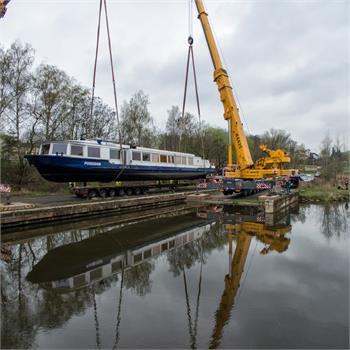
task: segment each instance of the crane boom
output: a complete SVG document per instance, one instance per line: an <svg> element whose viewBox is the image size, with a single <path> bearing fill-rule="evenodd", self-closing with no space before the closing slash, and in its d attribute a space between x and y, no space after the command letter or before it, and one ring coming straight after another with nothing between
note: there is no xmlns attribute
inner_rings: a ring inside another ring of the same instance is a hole
<svg viewBox="0 0 350 350"><path fill-rule="evenodd" d="M228 122L228 132L229 136L228 153L228 162L225 174L225 178L239 178L243 180L272 178L278 176L292 175L297 172L292 169L284 169L283 166L291 161L288 155L284 150L269 150L265 145L261 149L269 155L267 157L261 158L254 163L249 148L247 138L244 132L242 123L240 118L227 71L223 67L220 56L208 18L208 15L205 10L202 0L195 0L198 13L198 18L200 19L211 57L214 68L214 81L216 82L220 96L224 109L224 117ZM237 162L238 167L234 166L233 161L233 145L236 152Z"/></svg>
<svg viewBox="0 0 350 350"><path fill-rule="evenodd" d="M247 139L245 135L236 104L227 72L223 67L217 46L209 23L208 16L201 0L196 0L196 4L199 16L203 29L209 50L214 68L214 81L216 82L224 108L224 117L228 122L229 135L228 156L228 167L232 168L233 164L232 151L232 141L236 150L237 158L237 162L241 170L249 167L253 165L253 161L249 149Z"/></svg>

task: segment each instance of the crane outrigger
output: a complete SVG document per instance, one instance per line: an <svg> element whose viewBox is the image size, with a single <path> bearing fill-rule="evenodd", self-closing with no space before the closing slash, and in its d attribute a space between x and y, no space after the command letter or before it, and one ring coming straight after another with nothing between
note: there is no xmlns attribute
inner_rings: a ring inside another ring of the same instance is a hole
<svg viewBox="0 0 350 350"><path fill-rule="evenodd" d="M276 150L269 150L266 145L261 145L260 148L263 152L267 153L267 157L260 158L254 163L251 155L246 137L235 100L227 71L224 69L209 21L202 0L195 0L199 18L201 22L211 57L214 68L214 81L216 82L222 103L224 108L224 117L228 122L228 129L229 141L227 154L228 158L227 166L224 170L224 177L227 180L237 179L238 180L253 180L248 182L249 184L247 189L253 189L255 180L270 179L277 177L294 175L295 170L291 169L284 169L284 166L291 161L286 151L280 149ZM245 185L240 182L230 181L233 185L232 189L233 191L238 183L242 189ZM233 147L234 147L238 164L233 164Z"/></svg>

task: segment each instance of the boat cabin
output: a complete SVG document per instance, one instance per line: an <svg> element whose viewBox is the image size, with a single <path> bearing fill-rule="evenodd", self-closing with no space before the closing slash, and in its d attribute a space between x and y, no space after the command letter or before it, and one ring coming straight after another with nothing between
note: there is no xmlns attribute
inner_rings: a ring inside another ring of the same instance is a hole
<svg viewBox="0 0 350 350"><path fill-rule="evenodd" d="M80 158L98 160L104 160L118 164L122 163L136 165L153 165L179 167L201 167L206 168L210 167L209 161L188 153L177 152L139 147L132 148L128 145L122 145L122 152L119 145L112 142L97 140L70 140L68 141L58 141L41 144L39 151L39 155L47 155Z"/></svg>

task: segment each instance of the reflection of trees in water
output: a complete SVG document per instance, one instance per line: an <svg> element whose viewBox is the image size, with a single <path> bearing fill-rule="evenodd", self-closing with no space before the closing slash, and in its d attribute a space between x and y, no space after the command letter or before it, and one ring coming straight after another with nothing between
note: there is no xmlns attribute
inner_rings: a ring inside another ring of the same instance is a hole
<svg viewBox="0 0 350 350"><path fill-rule="evenodd" d="M145 296L146 294L151 292L151 287L152 281L150 280L150 276L155 267L154 262L146 261L131 268L125 272L124 280L124 284L127 289L130 289L138 295L141 296Z"/></svg>
<svg viewBox="0 0 350 350"><path fill-rule="evenodd" d="M39 319L39 315L33 315L32 308L32 299L27 296L35 293L28 293L29 289L24 282L23 273L23 266L25 259L24 249L23 245L19 245L16 250L12 252L15 256L12 264L2 264L1 269L1 286L2 304L1 311L2 315L1 330L1 343L3 348L31 348L36 333L37 323Z"/></svg>
<svg viewBox="0 0 350 350"><path fill-rule="evenodd" d="M183 246L176 249L168 252L167 257L169 265L169 271L172 272L175 277L180 275L184 269L189 269L197 263L202 261L204 264L207 260L208 254L214 249L222 249L226 242L226 235L223 234L223 228L221 223L215 222L208 231L204 232L200 240L192 241L188 243Z"/></svg>
<svg viewBox="0 0 350 350"><path fill-rule="evenodd" d="M3 348L31 348L35 346L34 342L38 330L60 327L74 315L81 315L89 307L93 306L93 294L89 287L62 294L50 288L50 283L47 284L47 288L43 289L38 286L27 281L26 276L35 264L42 259L49 250L61 245L77 242L95 235L98 230L71 230L54 236L50 236L34 239L25 243L5 247L8 257L7 262L1 262L1 298L2 313L1 332L1 343ZM99 294L106 290L119 278L114 275L95 285L95 293Z"/></svg>
<svg viewBox="0 0 350 350"><path fill-rule="evenodd" d="M175 277L180 275L185 268L190 269L195 263L200 261L201 256L200 245L200 241L192 241L183 246L168 252L167 256L167 260L169 264L169 271L172 272ZM203 260L206 260L203 255Z"/></svg>
<svg viewBox="0 0 350 350"><path fill-rule="evenodd" d="M292 225L293 224L298 222L305 223L308 212L310 210L310 206L306 205L303 205L298 207L298 213L293 213L290 217Z"/></svg>
<svg viewBox="0 0 350 350"><path fill-rule="evenodd" d="M60 328L75 315L82 315L88 308L92 308L94 304L94 294L99 295L116 283L118 276L113 275L93 285L65 293L61 293L51 288L50 283L42 287L27 281L26 277L30 270L46 255L48 251L59 246L81 241L100 233L99 230L83 230L76 229L53 235L39 238L23 243L11 246L4 246L9 253L7 262L1 262L1 288L2 306L1 339L3 348L30 348L35 347L35 340L37 333L40 329ZM226 242L221 223L214 223L208 231L203 234L200 240L191 242L183 246L168 252L167 256L170 269L175 275L181 274L184 268L189 269L197 262L206 261L208 253L215 249L222 248ZM146 261L125 271L124 286L128 289L132 289L136 294L143 296L151 291L152 282L150 276L155 267L153 262Z"/></svg>
<svg viewBox="0 0 350 350"><path fill-rule="evenodd" d="M345 237L348 231L348 222L349 214L344 204L338 204L334 205L326 205L322 207L320 211L321 217L321 231L324 236L328 238L337 237Z"/></svg>

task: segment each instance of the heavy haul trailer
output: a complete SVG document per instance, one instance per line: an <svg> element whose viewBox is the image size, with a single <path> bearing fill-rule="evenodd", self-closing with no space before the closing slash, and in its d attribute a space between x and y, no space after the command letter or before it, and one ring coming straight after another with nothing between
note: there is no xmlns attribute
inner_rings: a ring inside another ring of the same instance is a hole
<svg viewBox="0 0 350 350"><path fill-rule="evenodd" d="M224 109L224 117L228 122L228 134L229 138L228 151L228 161L222 177L218 183L209 182L208 187L219 187L226 194L230 194L234 192L245 191L249 192L269 188L273 185L275 179L295 175L296 171L292 169L284 169L285 164L290 163L290 159L286 151L280 149L274 150L269 149L266 145L261 145L260 149L268 155L253 162L246 137L234 97L229 77L227 72L223 67L218 49L204 7L202 0L195 0L199 18L201 22L211 57L214 68L214 81L216 82L220 96ZM236 152L237 164L233 164L233 148Z"/></svg>
<svg viewBox="0 0 350 350"><path fill-rule="evenodd" d="M276 184L276 180L272 179L263 179L245 180L236 178L232 178L220 176L217 176L206 180L198 185L199 188L214 189L221 191L225 195L230 195L234 193L240 193L246 196L256 193L260 191L272 189L275 184Z"/></svg>
<svg viewBox="0 0 350 350"><path fill-rule="evenodd" d="M78 197L81 198L88 198L90 199L98 197L104 198L111 197L135 196L145 194L153 190L166 190L175 192L176 189L193 186L197 186L197 182L193 180L165 180L161 181L142 181L134 182L136 181L117 182L114 184L95 184L77 186L75 183L70 183L70 191Z"/></svg>

